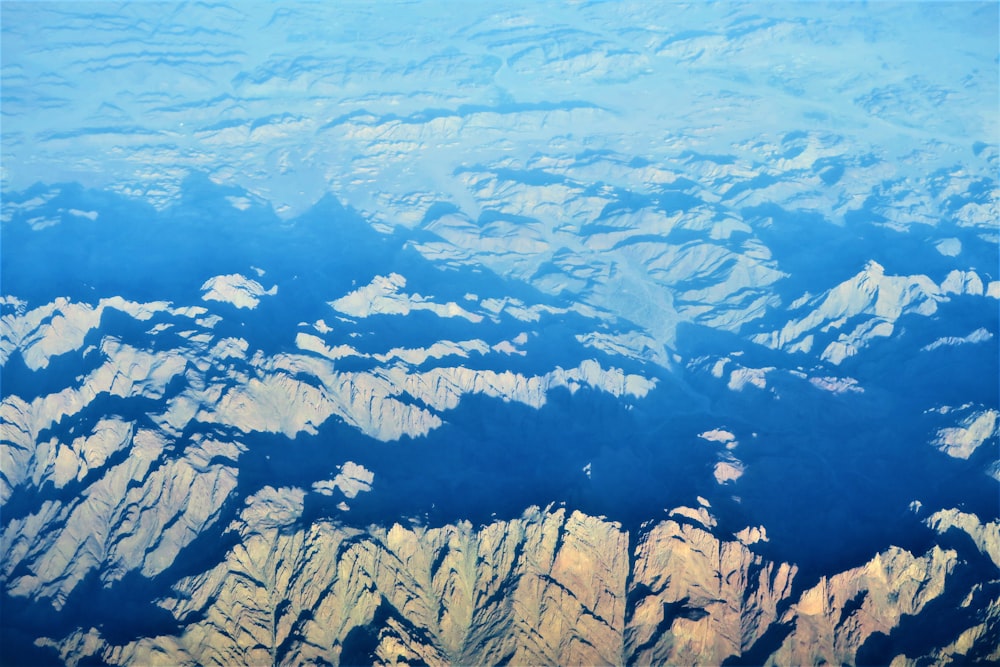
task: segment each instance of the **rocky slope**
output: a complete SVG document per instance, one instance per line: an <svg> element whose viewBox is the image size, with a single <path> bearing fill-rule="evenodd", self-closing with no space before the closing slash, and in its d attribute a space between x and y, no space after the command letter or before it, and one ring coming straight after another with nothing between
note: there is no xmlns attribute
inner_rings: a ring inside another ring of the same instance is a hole
<svg viewBox="0 0 1000 667"><path fill-rule="evenodd" d="M23 664L563 663L568 664L940 664L998 662L1000 364L996 3L769 4L606 2L472 4L435 13L423 3L229 3L187 4L3 3L0 354L0 663Z"/></svg>
<svg viewBox="0 0 1000 667"><path fill-rule="evenodd" d="M177 582L160 604L178 620L178 632L117 645L103 638L98 628L82 628L69 636L42 640L74 665L93 657L111 664L388 664L421 662L427 664L727 664L744 660L772 664L854 664L873 634L890 635L900 624L928 613L942 597L994 595L1000 584L996 579L964 589L959 573L967 565L956 551L935 546L919 555L894 547L874 555L867 563L814 582L799 582L796 566L770 561L754 551L763 533L751 528L737 536L719 535L708 512L683 508L670 519L646 527L633 539L619 524L558 508L530 509L520 519L475 527L465 523L434 528L393 526L387 529L349 530L328 522L302 523L302 491L266 488L252 498L231 528L240 538L216 567ZM926 655L907 653L904 645L888 656L894 664L917 664L930 658L945 663L964 656L994 661L998 656L996 603L980 623L952 628L952 641L945 650ZM968 530L992 532L995 549L996 524Z"/></svg>
<svg viewBox="0 0 1000 667"><path fill-rule="evenodd" d="M143 298L116 277L125 295L93 299L83 286L68 297L4 298L0 334L5 393L2 399L0 589L14 622L3 628L11 660L159 664L429 663L602 664L845 663L996 659L999 529L988 504L998 420L991 395L959 372L948 397L900 389L892 400L878 369L857 365L881 336L891 354L936 363L956 350L984 360L992 333L959 340L930 324L939 309L958 308L975 320L987 288L966 276L938 284L922 276L888 276L878 264L816 297L801 297L754 348L706 335L682 345L665 366L636 358L635 349L657 345L642 329L593 306L559 300L477 270L438 268L400 239L351 229L343 209L318 209L338 229L303 227L274 237L274 254L255 257L237 243L226 273L210 265L165 287L172 301ZM888 335L852 337L854 353L810 367L789 363L814 346L828 351L851 328ZM870 419L892 404L913 419L888 436ZM926 642L920 629L944 612L953 620ZM888 516L904 527L889 538L869 534ZM340 246L339 273L324 283L322 269ZM301 256L294 270L280 263L292 247ZM820 535L827 527L845 536L842 545ZM922 372L918 365L899 371L912 380ZM314 258L294 243L319 246ZM847 488L858 497L827 497ZM903 322L918 333L900 338ZM847 511L875 517L859 523Z"/></svg>

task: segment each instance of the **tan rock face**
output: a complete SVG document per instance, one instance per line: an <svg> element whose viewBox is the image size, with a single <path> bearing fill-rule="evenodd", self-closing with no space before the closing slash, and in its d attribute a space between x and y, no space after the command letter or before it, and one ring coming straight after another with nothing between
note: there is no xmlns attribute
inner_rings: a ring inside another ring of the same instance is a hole
<svg viewBox="0 0 1000 667"><path fill-rule="evenodd" d="M957 564L956 552L934 547L920 557L895 547L878 554L864 565L826 578L800 592L795 585L796 566L768 561L738 539L724 539L684 518L646 526L630 554L629 535L618 524L562 509L529 509L521 518L474 528L467 522L435 528L393 526L359 531L320 521L304 527L299 522L303 493L296 489L267 489L252 497L233 528L242 537L223 562L205 573L178 581L174 596L161 602L184 627L179 635L148 638L117 646L106 643L93 628L51 643L71 662L89 654L112 664L394 664L401 661L431 664L671 664L716 665L747 654L770 628L786 629L768 664L850 664L872 633L890 634L904 616L919 614L943 593ZM995 603L992 617L959 633L937 658L960 655L988 644L997 628Z"/></svg>
<svg viewBox="0 0 1000 667"><path fill-rule="evenodd" d="M817 585L803 593L800 599L782 618L782 622L794 625L780 649L771 657L771 664L854 664L858 650L874 632L887 634L898 624L902 615L917 615L928 602L941 595L948 576L956 564L957 554L935 546L922 557L916 557L906 551L893 547L877 555L865 565L820 581Z"/></svg>
<svg viewBox="0 0 1000 667"><path fill-rule="evenodd" d="M655 526L641 541L636 551L631 594L636 603L628 632L627 652L632 661L642 664L667 661L688 664L719 664L728 657L743 654L777 616L776 605L789 595L796 568L785 564L766 563L740 542L721 541L702 528L667 520Z"/></svg>
<svg viewBox="0 0 1000 667"><path fill-rule="evenodd" d="M61 391L28 399L7 395L0 404L4 430L0 443L0 503L50 487L58 492L8 513L0 537L0 583L8 598L62 618L74 614L91 583L118 594L132 576L156 589L157 602L177 623L157 636L115 637L86 625L38 641L71 665L89 657L112 664L184 665L369 663L484 664L721 664L732 659L773 664L854 663L880 637L897 664L998 659L1000 576L981 575L1000 562L1000 525L956 509L938 510L924 522L939 543L920 555L891 546L856 567L805 582L794 565L763 557L768 528L755 525L724 533L708 499L666 510L665 519L630 533L611 521L560 508L530 509L517 519L474 525L349 528L306 511L317 496L349 499L378 489L376 473L348 460L310 488L241 487L240 466L254 433L312 433L333 416L381 441L428 433L470 393L541 408L552 390L589 388L617 397L642 398L656 382L592 361L534 374L469 369L459 365L412 368L397 349L378 356L367 370L337 369L330 357L285 352L269 357L240 338L218 337L204 311L110 301L94 308L56 304L63 319L75 317L80 335L59 329L51 341L39 323L57 307L5 321L5 341L37 340L39 363L84 343L99 309L116 308L141 321L155 311L165 320L155 327L181 326L182 347L175 350L142 349L107 334L93 350L91 365ZM944 610L960 618L932 648L895 641L909 619L928 623ZM737 483L736 434L717 428L699 436L719 446L716 481ZM177 574L201 539L222 533L228 540L197 573ZM159 402L152 414L99 415L99 402L109 397ZM410 358L449 360L440 341Z"/></svg>
<svg viewBox="0 0 1000 667"><path fill-rule="evenodd" d="M78 376L57 392L32 397L6 396L0 402L0 503L9 503L0 535L0 585L8 599L59 619L37 642L71 665L88 657L111 664L218 665L243 664L656 664L719 665L731 660L776 664L856 663L874 652L899 665L1000 660L1000 575L1000 525L958 509L940 509L926 518L927 532L938 544L919 554L891 546L852 568L806 582L795 565L763 557L769 526L723 527L708 498L665 510L664 519L630 533L611 521L560 508L528 509L520 518L483 525L348 527L312 512L318 495L334 503L377 491L382 478L351 460L307 478L303 488L277 488L239 473L256 433L312 434L333 417L379 441L430 434L471 394L542 409L553 392L593 391L630 400L644 398L657 382L593 360L525 373L466 367L458 359L496 352L495 337L360 354L335 336L315 337L270 357L243 339L214 332L220 318L205 309L106 300L93 307L62 302L4 320L0 356L16 350L38 368L94 339ZM94 586L113 597L140 580L174 623L123 637L104 610L71 631L65 622L81 610ZM176 328L179 348L165 349L94 332L108 307L142 322L157 314L150 336ZM744 481L736 434L719 427L696 436L717 447L715 481L735 491ZM931 645L912 641L914 625L931 623L944 612L957 618ZM996 425L981 415L963 426L981 446ZM226 539L195 572L188 557L219 534ZM103 401L130 408L119 414L101 412ZM969 439L953 428L951 444ZM837 377L819 388L836 392ZM334 362L349 355L358 367ZM509 342L526 345L522 333Z"/></svg>
<svg viewBox="0 0 1000 667"><path fill-rule="evenodd" d="M184 456L152 469L154 463L169 443L156 432L140 429L133 436L125 427L120 434L131 442L131 454L86 490L76 504L64 507L55 501L46 502L38 511L9 522L0 536L0 553L4 557L1 570L10 594L48 598L56 609L61 609L67 597L86 576L96 571L105 585L116 581L135 569L148 577L156 575L173 563L178 553L217 519L220 505L236 484L235 468L211 459L236 458L241 446L205 440L187 450ZM101 422L91 440L99 437L107 423ZM19 566L30 573L18 576Z"/></svg>

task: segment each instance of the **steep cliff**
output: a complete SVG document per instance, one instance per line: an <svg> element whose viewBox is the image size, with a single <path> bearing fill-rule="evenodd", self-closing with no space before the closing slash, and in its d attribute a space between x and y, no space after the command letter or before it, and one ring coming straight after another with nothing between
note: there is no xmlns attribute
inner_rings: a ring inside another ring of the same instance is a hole
<svg viewBox="0 0 1000 667"><path fill-rule="evenodd" d="M326 521L302 522L303 491L267 487L250 499L231 529L240 539L218 566L175 583L172 595L159 603L177 619L181 631L114 646L92 628L43 642L58 648L71 665L90 655L111 664L188 665L215 664L547 664L673 664L714 665L763 657L768 664L856 663L858 651L874 633L889 634L906 619L916 617L951 590L958 553L935 546L920 556L892 546L864 564L800 588L795 565L770 561L753 551L764 535L755 528L730 537L715 534L709 513L681 510L670 519L644 527L631 550L629 533L616 523L559 508L529 509L522 518L475 527L467 523L431 528L395 524L391 528L349 529ZM994 601L978 625L957 629L946 648L926 656L895 655L895 665L977 651L996 656L997 605Z"/></svg>

